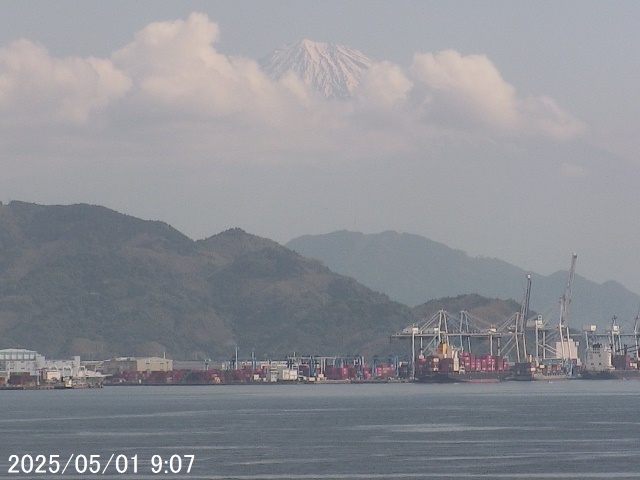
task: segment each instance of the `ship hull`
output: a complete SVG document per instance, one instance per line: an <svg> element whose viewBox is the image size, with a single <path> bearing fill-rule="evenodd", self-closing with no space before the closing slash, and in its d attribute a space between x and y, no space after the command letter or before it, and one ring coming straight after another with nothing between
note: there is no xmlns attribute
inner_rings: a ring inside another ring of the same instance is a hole
<svg viewBox="0 0 640 480"><path fill-rule="evenodd" d="M586 371L582 371L579 378L585 380L640 380L640 370L610 370L606 371L592 372Z"/></svg>
<svg viewBox="0 0 640 480"><path fill-rule="evenodd" d="M536 373L529 375L514 375L508 378L508 380L513 381L549 381L568 380L576 378L566 374L553 374L551 375L547 374Z"/></svg>
<svg viewBox="0 0 640 480"><path fill-rule="evenodd" d="M507 380L508 372L502 371L500 372L478 372L456 373L447 373L435 372L419 376L416 378L416 382L421 383L429 383L433 384L438 383L496 383Z"/></svg>

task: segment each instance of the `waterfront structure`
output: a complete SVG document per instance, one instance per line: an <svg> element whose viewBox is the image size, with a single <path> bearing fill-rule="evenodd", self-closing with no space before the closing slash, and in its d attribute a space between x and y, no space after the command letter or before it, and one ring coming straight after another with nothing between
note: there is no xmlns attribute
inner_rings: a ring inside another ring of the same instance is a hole
<svg viewBox="0 0 640 480"><path fill-rule="evenodd" d="M44 357L40 355L35 351L24 349L5 349L0 351L0 371L7 372L9 375L14 374L25 374L33 376L37 375L39 369L44 366Z"/></svg>
<svg viewBox="0 0 640 480"><path fill-rule="evenodd" d="M157 372L168 372L173 370L173 360L162 357L118 357L103 361L103 373L106 375L112 375L127 372L144 372L148 373Z"/></svg>
<svg viewBox="0 0 640 480"><path fill-rule="evenodd" d="M35 351L24 349L6 349L0 351L0 371L4 371L15 374L27 374L32 376L36 376L41 374L43 370L51 372L58 372L58 381L63 377L71 377L78 376L81 371L80 357L76 356L68 360L48 360L42 355ZM52 374L52 378L57 376Z"/></svg>
<svg viewBox="0 0 640 480"><path fill-rule="evenodd" d="M104 376L96 372L88 372L81 363L80 356L76 356L71 359L59 359L49 360L35 351L24 349L5 349L0 351L0 385L4 386L8 385L37 386L43 384L63 384L69 387L83 384L100 385Z"/></svg>

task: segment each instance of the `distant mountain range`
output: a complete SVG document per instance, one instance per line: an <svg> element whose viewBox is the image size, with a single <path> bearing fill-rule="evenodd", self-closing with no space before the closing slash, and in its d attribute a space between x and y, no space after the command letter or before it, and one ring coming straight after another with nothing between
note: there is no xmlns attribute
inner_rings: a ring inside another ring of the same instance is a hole
<svg viewBox="0 0 640 480"><path fill-rule="evenodd" d="M304 256L317 259L338 273L350 276L372 289L389 295L393 300L413 306L435 299L466 294L477 294L489 298L512 299L520 302L524 293L527 272L532 274L531 308L548 316L559 315L559 298L563 295L568 277L568 271L560 271L548 276L538 275L494 258L473 258L462 252L417 235L390 231L369 235L345 230L324 235L304 236L292 240L285 245ZM620 325L633 321L640 305L640 296L628 290L618 283L610 281L600 285L576 274L568 322L577 329L589 323L603 327L610 324L615 314ZM567 268L570 263L571 252L567 252Z"/></svg>
<svg viewBox="0 0 640 480"><path fill-rule="evenodd" d="M328 99L336 99L343 100L351 97L360 83L362 73L368 69L372 63L371 59L358 50L337 44L314 42L306 39L295 43L281 47L261 62L264 70L270 77L277 80L290 73L297 75L307 85L318 91Z"/></svg>
<svg viewBox="0 0 640 480"><path fill-rule="evenodd" d="M298 238L288 245L297 251L235 228L199 241L192 240L165 223L138 219L102 207L89 205L45 206L15 201L0 207L0 348L29 348L54 358L75 355L97 359L120 355L166 355L179 359L230 358L237 345L245 359L253 350L258 358L279 358L294 351L314 355L406 354L407 346L400 342L389 343L389 336L445 308L454 315L463 309L492 323L501 323L516 311L524 290L524 271L496 259L475 259L419 236L386 232L375 236L348 232ZM576 277L570 322L574 327L591 318L581 311L605 311L604 320L610 318L610 311L626 303L634 311L639 298L612 281L601 285ZM556 303L566 283L566 271L546 277L534 275L533 310L543 311L546 305ZM303 251L349 276L335 272L319 261L302 256ZM379 291L384 292L417 307L411 308ZM616 310L620 319L625 319L621 309Z"/></svg>

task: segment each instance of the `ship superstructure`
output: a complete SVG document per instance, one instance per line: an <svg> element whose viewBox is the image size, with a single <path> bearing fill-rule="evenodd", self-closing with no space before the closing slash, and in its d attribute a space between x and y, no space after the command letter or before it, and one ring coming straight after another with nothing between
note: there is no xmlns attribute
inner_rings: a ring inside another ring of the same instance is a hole
<svg viewBox="0 0 640 480"><path fill-rule="evenodd" d="M629 325L618 325L617 316L613 317L610 325L606 327L605 332L599 332L596 325L587 325L583 327L584 337L586 346L584 363L580 378L587 379L640 379L640 371L638 367L638 347L640 335L640 327L639 323L640 315L640 310L633 321L633 331L629 332Z"/></svg>

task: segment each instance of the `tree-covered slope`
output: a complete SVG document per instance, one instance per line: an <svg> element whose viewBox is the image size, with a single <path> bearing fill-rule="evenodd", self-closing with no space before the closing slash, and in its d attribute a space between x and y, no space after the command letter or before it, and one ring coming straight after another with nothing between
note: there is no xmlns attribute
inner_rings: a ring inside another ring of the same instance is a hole
<svg viewBox="0 0 640 480"><path fill-rule="evenodd" d="M176 358L227 358L236 346L245 351L254 350L257 355L281 355L296 351L316 354L374 353L385 349L389 334L413 322L412 310L347 278L336 274L318 262L304 258L274 242L235 229L195 242L164 223L141 220L101 207L87 205L47 206L15 202L0 206L0 348L19 347L35 349L49 356L82 355L93 359L117 355L167 354Z"/></svg>

